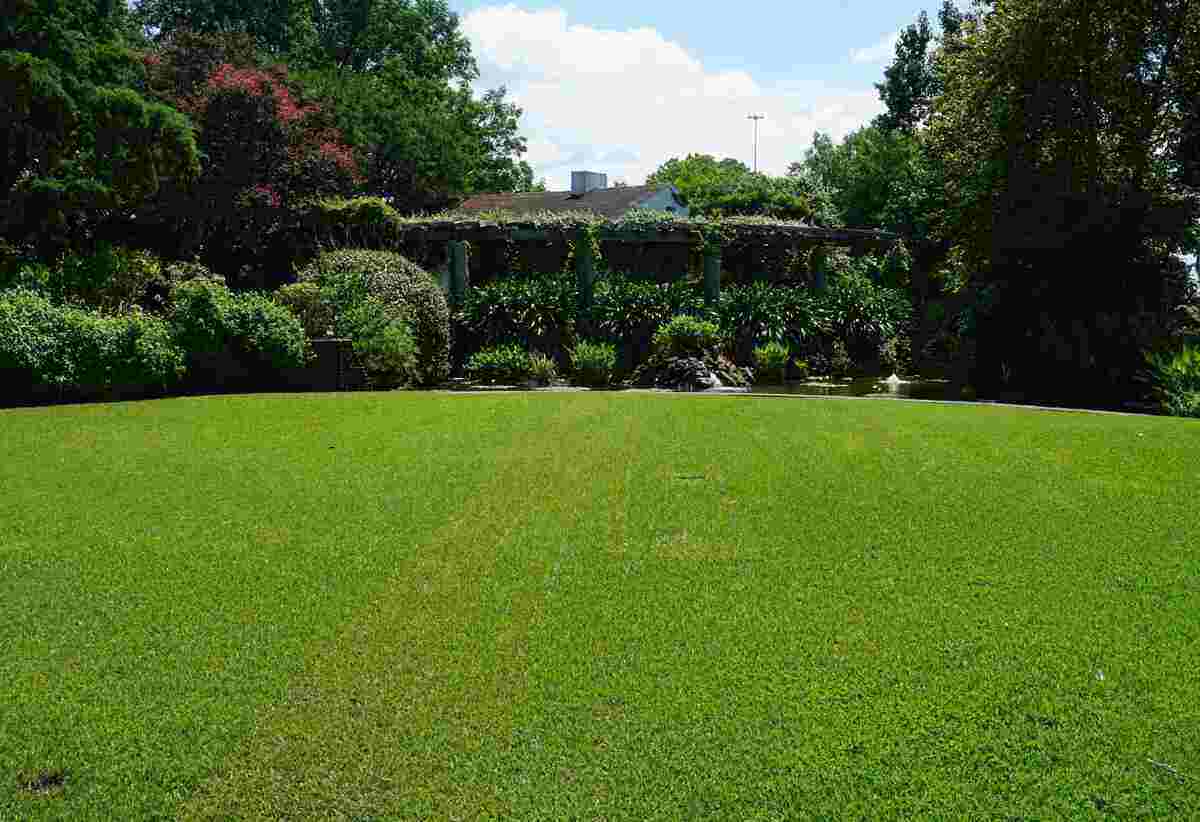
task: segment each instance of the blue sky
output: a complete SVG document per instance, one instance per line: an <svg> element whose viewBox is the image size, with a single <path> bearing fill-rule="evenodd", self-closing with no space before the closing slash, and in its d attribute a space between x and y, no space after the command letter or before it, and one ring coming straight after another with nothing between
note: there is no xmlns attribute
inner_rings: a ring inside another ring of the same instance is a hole
<svg viewBox="0 0 1200 822"><path fill-rule="evenodd" d="M790 161L801 159L816 129L839 137L870 120L881 108L874 86L893 53L894 35L925 9L935 21L940 1L834 0L807 3L755 2L711 4L670 0L609 0L605 3L535 0L505 3L485 0L453 0L481 67L480 89L505 84L514 100L526 108L521 127L530 144L527 158L552 189L566 187L571 169L595 170L636 185L666 159L696 151L751 161L752 127L745 115L762 112L758 165L765 171L782 174Z"/></svg>

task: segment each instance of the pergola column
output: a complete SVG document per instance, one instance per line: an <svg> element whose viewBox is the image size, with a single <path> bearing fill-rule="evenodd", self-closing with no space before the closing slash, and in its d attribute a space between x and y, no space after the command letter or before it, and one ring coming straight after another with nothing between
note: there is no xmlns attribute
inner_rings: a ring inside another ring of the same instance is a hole
<svg viewBox="0 0 1200 822"><path fill-rule="evenodd" d="M581 314L585 314L591 308L593 299L593 288L595 273L595 263L592 246L591 236L587 229L580 229L576 232L575 249L575 269L577 284L578 308Z"/></svg>
<svg viewBox="0 0 1200 822"><path fill-rule="evenodd" d="M449 283L449 293L451 305L457 306L461 304L468 282L469 245L466 241L455 240L449 243L450 272Z"/></svg>
<svg viewBox="0 0 1200 822"><path fill-rule="evenodd" d="M706 303L713 305L718 303L720 295L721 245L711 245L705 247L703 254L704 278L704 295Z"/></svg>

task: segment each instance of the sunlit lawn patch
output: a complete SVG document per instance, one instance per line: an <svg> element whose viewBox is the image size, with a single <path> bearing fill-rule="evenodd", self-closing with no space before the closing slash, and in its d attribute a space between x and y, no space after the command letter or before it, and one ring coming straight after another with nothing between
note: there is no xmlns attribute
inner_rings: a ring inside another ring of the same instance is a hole
<svg viewBox="0 0 1200 822"><path fill-rule="evenodd" d="M401 393L203 398L0 412L0 818L208 817L758 819L817 817L1200 816L1200 531L1194 497L1200 425L1184 420L871 401L597 394L455 396Z"/></svg>

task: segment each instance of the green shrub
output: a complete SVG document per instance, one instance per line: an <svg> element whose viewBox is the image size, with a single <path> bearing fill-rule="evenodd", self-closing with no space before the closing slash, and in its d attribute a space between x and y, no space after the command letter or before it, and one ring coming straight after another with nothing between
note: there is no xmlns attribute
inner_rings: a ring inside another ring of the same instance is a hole
<svg viewBox="0 0 1200 822"><path fill-rule="evenodd" d="M557 365L554 359L542 353L533 353L530 358L531 362L530 374L532 379L543 385L549 385L553 380L557 378Z"/></svg>
<svg viewBox="0 0 1200 822"><path fill-rule="evenodd" d="M417 363L413 381L427 385L442 382L450 375L450 313L446 298L439 285L429 274L394 251L352 250L325 251L300 272L300 282L315 282L333 305L335 312L345 311L369 295L387 304L399 307L410 324L417 347Z"/></svg>
<svg viewBox="0 0 1200 822"><path fill-rule="evenodd" d="M809 290L802 288L758 282L743 286L736 286L723 290L717 309L718 320L723 332L731 339L735 360L745 362L752 358L754 347L773 342L784 344L797 351L810 341L829 330L829 314Z"/></svg>
<svg viewBox="0 0 1200 822"><path fill-rule="evenodd" d="M162 264L152 253L99 242L91 253L67 253L53 265L39 271L40 289L55 302L74 302L112 312L141 302L149 286L161 276Z"/></svg>
<svg viewBox="0 0 1200 822"><path fill-rule="evenodd" d="M576 287L574 275L552 274L529 277L504 278L468 289L456 318L469 338L466 344L468 349L493 347L504 343L516 343L528 349L537 348L554 352L569 346L574 333L576 306Z"/></svg>
<svg viewBox="0 0 1200 822"><path fill-rule="evenodd" d="M689 315L679 315L672 318L658 328L654 333L653 344L656 351L667 356L716 356L722 347L724 340L720 327L714 322Z"/></svg>
<svg viewBox="0 0 1200 822"><path fill-rule="evenodd" d="M368 297L343 312L340 321L343 332L352 339L354 351L374 388L392 388L411 383L417 372L417 346L410 326L401 309L373 297Z"/></svg>
<svg viewBox="0 0 1200 822"><path fill-rule="evenodd" d="M282 286L274 292L274 299L289 310L299 319L309 337L316 338L332 336L336 334L336 312L333 305L324 296L319 285L314 282L298 282Z"/></svg>
<svg viewBox="0 0 1200 822"><path fill-rule="evenodd" d="M781 383L786 381L786 370L791 353L788 347L782 343L773 341L754 349L753 354L755 365L755 380L759 383L777 379Z"/></svg>
<svg viewBox="0 0 1200 822"><path fill-rule="evenodd" d="M517 344L508 344L480 350L470 357L465 368L468 378L476 382L491 384L519 384L528 381L532 372L532 363L530 355Z"/></svg>
<svg viewBox="0 0 1200 822"><path fill-rule="evenodd" d="M598 280L594 286L592 307L590 314L595 330L609 340L616 342L630 339L640 333L650 334L677 314L699 314L703 309L703 296L691 285L681 280L667 284L633 279L621 274L610 274Z"/></svg>
<svg viewBox="0 0 1200 822"><path fill-rule="evenodd" d="M121 314L107 314L74 306L55 305L45 297L26 289L17 289L0 293L0 371L10 375L3 380L7 385L50 386L62 391L88 391L126 385L164 388L176 382L184 373L184 353L172 339L167 323L136 308Z"/></svg>
<svg viewBox="0 0 1200 822"><path fill-rule="evenodd" d="M285 308L266 295L254 293L233 293L221 281L214 279L193 279L180 284L172 290L169 318L175 339L190 354L229 351L246 365L261 370L301 366L305 360L307 343L301 322Z"/></svg>
<svg viewBox="0 0 1200 822"><path fill-rule="evenodd" d="M235 293L230 315L235 349L244 356L266 367L277 368L298 367L305 362L308 351L308 343L301 324L287 309L279 305L266 294L251 292Z"/></svg>
<svg viewBox="0 0 1200 822"><path fill-rule="evenodd" d="M1177 352L1149 354L1147 358L1153 390L1163 412L1172 416L1191 417L1200 417L1200 345L1186 343Z"/></svg>
<svg viewBox="0 0 1200 822"><path fill-rule="evenodd" d="M850 359L860 364L880 359L882 346L891 338L907 334L912 314L911 302L902 290L878 286L868 277L858 271L848 271L834 280L818 299L822 309L828 313L830 334L842 343Z"/></svg>
<svg viewBox="0 0 1200 822"><path fill-rule="evenodd" d="M613 344L604 342L581 340L571 350L570 355L573 378L578 384L597 387L607 386L611 383L616 365L616 349Z"/></svg>

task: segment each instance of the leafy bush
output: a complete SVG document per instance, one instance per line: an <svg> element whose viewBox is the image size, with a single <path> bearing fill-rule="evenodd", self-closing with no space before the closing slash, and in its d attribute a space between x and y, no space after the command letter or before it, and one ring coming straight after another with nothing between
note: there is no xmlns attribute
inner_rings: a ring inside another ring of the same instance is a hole
<svg viewBox="0 0 1200 822"><path fill-rule="evenodd" d="M1147 358L1153 389L1163 412L1172 416L1191 417L1200 417L1200 346L1187 343L1177 352L1149 354Z"/></svg>
<svg viewBox="0 0 1200 822"><path fill-rule="evenodd" d="M0 371L7 374L3 381L10 387L50 386L62 392L85 392L126 385L164 388L177 381L184 373L184 353L172 339L166 322L136 308L124 314L106 314L73 306L55 305L45 297L26 289L16 289L0 293Z"/></svg>
<svg viewBox="0 0 1200 822"><path fill-rule="evenodd" d="M531 366L530 371L532 379L543 385L549 385L553 380L557 378L557 365L554 359L542 353L535 353L531 355Z"/></svg>
<svg viewBox="0 0 1200 822"><path fill-rule="evenodd" d="M417 359L417 346L410 326L402 310L373 297L368 297L342 313L340 320L341 331L353 340L353 348L373 387L380 388L392 388L410 383L416 373Z"/></svg>
<svg viewBox="0 0 1200 822"><path fill-rule="evenodd" d="M532 372L532 363L530 355L522 348L514 343L480 350L470 357L465 368L468 378L474 381L489 384L518 384L528 381Z"/></svg>
<svg viewBox="0 0 1200 822"><path fill-rule="evenodd" d="M597 387L607 386L611 383L616 365L616 349L613 344L604 342L581 340L571 350L570 355L573 378L578 384Z"/></svg>
<svg viewBox="0 0 1200 822"><path fill-rule="evenodd" d="M274 292L274 299L289 310L299 319L309 337L314 338L327 337L336 334L337 321L335 307L324 296L319 285L314 282L298 282L282 286Z"/></svg>
<svg viewBox="0 0 1200 822"><path fill-rule="evenodd" d="M667 284L630 278L624 274L614 273L601 278L595 283L590 314L592 330L597 336L618 346L619 366L622 370L632 370L651 353L653 335L657 328L674 316L681 314L699 315L705 310L702 295L693 285L680 280Z"/></svg>
<svg viewBox="0 0 1200 822"><path fill-rule="evenodd" d="M196 279L181 283L172 291L169 318L175 338L190 354L228 351L249 367L259 369L294 367L304 364L308 344L301 323L286 309L265 295L253 293L232 293L221 281L214 279Z"/></svg>
<svg viewBox="0 0 1200 822"><path fill-rule="evenodd" d="M834 280L820 298L823 309L828 312L830 333L844 345L848 356L858 364L879 360L882 346L888 339L906 334L912 313L911 303L902 290L878 286L862 273L850 270Z"/></svg>
<svg viewBox="0 0 1200 822"><path fill-rule="evenodd" d="M753 355L755 363L755 378L757 382L767 382L776 378L781 383L786 381L786 370L791 353L788 347L782 343L773 341L754 349Z"/></svg>
<svg viewBox="0 0 1200 822"><path fill-rule="evenodd" d="M806 289L759 282L744 286L735 286L723 291L718 307L718 320L722 329L731 339L735 359L741 362L749 361L756 346L773 342L784 344L798 350L815 337L828 331L829 317L823 305Z"/></svg>
<svg viewBox="0 0 1200 822"><path fill-rule="evenodd" d="M417 345L417 363L413 381L427 385L442 382L450 375L450 314L445 295L432 276L402 256L393 252L352 249L324 252L300 272L300 282L315 282L333 303L335 312L356 305L367 295L403 309L410 325Z"/></svg>
<svg viewBox="0 0 1200 822"><path fill-rule="evenodd" d="M528 349L536 348L553 352L569 346L574 331L576 307L576 283L573 275L552 274L529 277L505 278L468 289L456 318L470 338L467 344L468 349L492 347L505 343L516 343Z"/></svg>
<svg viewBox="0 0 1200 822"><path fill-rule="evenodd" d="M679 315L670 319L656 330L653 339L653 344L656 351L667 356L715 356L719 351L724 341L720 327L714 322L687 315Z"/></svg>
<svg viewBox="0 0 1200 822"><path fill-rule="evenodd" d="M676 281L668 284L632 279L620 274L611 274L598 280L594 287L591 317L596 331L612 341L628 340L647 328L649 334L677 314L699 314L703 309L702 295L691 285L683 281Z"/></svg>

